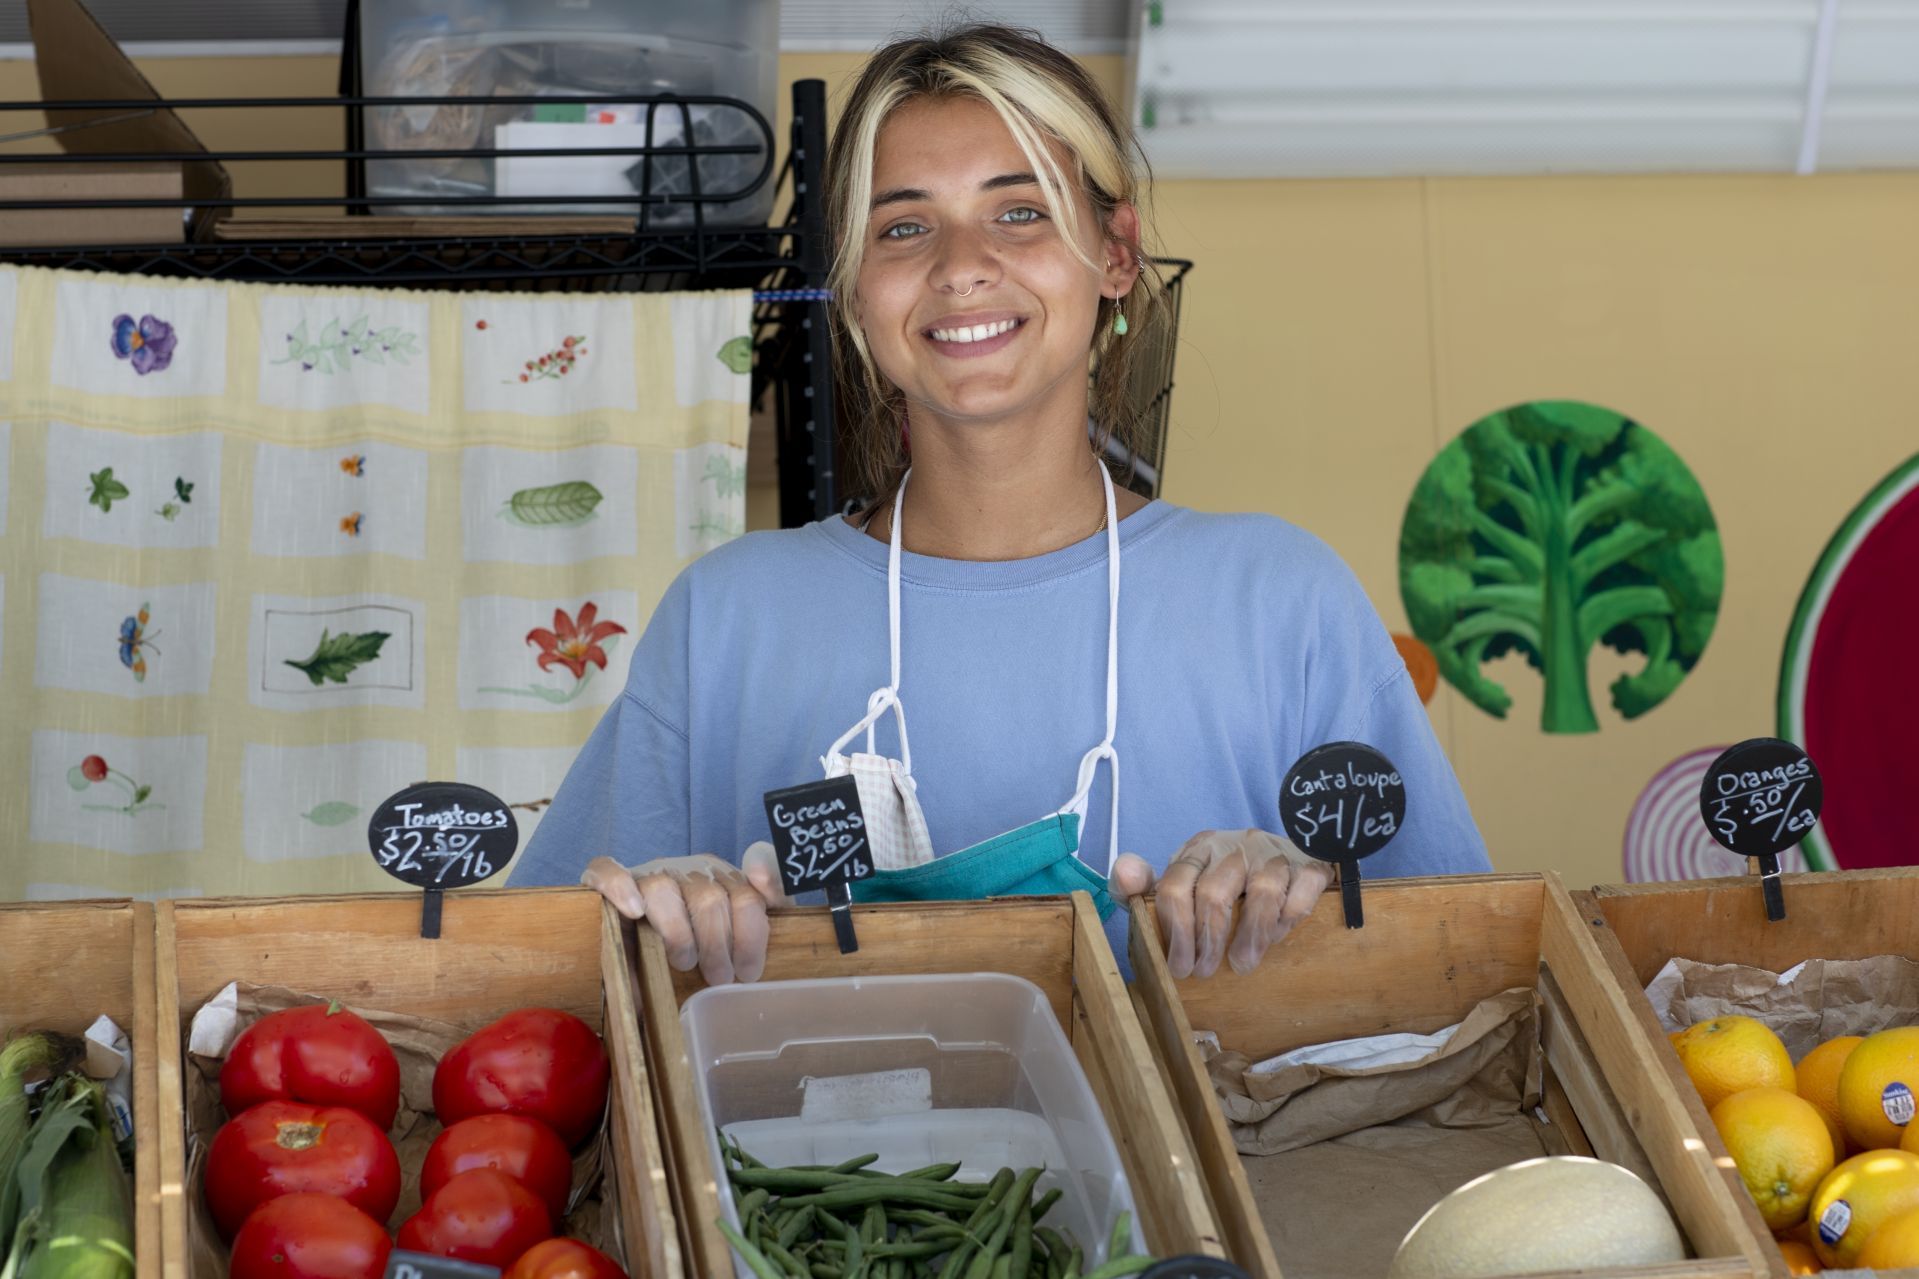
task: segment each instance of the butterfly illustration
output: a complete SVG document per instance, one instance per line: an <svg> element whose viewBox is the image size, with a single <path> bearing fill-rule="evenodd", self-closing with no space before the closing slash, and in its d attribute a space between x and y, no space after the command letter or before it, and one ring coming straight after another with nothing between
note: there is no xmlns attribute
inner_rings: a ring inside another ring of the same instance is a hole
<svg viewBox="0 0 1919 1279"><path fill-rule="evenodd" d="M365 455L350 455L340 459L339 466L344 474L354 477L360 477L364 475Z"/></svg>
<svg viewBox="0 0 1919 1279"><path fill-rule="evenodd" d="M149 605L143 602L136 615L125 617L120 629L120 662L131 670L137 682L144 682L147 668L144 650L149 649L158 656L161 652L151 641L162 632L155 631L148 635L145 629L149 621Z"/></svg>
<svg viewBox="0 0 1919 1279"><path fill-rule="evenodd" d="M360 512L355 512L350 515L342 518L339 527L341 533L354 537L360 536L363 517Z"/></svg>

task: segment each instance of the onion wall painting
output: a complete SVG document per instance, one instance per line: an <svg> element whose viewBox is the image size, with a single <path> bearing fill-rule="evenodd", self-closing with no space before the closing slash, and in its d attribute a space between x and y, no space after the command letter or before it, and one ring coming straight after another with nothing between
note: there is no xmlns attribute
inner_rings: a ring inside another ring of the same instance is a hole
<svg viewBox="0 0 1919 1279"><path fill-rule="evenodd" d="M1913 457L1886 476L1839 527L1806 584L1785 641L1778 699L1778 733L1803 747L1819 767L1826 790L1821 822L1801 847L1817 869L1850 869L1919 863L1905 815L1912 802L1915 751L1919 751L1919 681L1912 676L1912 638L1919 623L1919 457Z"/></svg>
<svg viewBox="0 0 1919 1279"><path fill-rule="evenodd" d="M1415 487L1402 524L1399 559L1402 596L1414 633L1433 652L1442 678L1485 712L1504 719L1512 704L1511 693L1481 669L1488 662L1518 651L1544 682L1541 728L1548 733L1587 733L1600 729L1587 667L1598 645L1644 660L1600 691L1623 718L1637 718L1670 697L1701 658L1717 618L1725 569L1719 536L1705 493L1682 459L1651 430L1612 410L1574 401L1540 401L1495 412L1471 426L1437 455Z"/></svg>
<svg viewBox="0 0 1919 1279"><path fill-rule="evenodd" d="M1700 793L1709 769L1727 747L1717 746L1693 751L1669 763L1649 781L1630 812L1623 843L1623 869L1626 882L1659 882L1744 875L1752 866L1748 858L1732 853L1713 838L1701 810ZM1780 867L1790 873L1809 869L1799 848L1780 854Z"/></svg>

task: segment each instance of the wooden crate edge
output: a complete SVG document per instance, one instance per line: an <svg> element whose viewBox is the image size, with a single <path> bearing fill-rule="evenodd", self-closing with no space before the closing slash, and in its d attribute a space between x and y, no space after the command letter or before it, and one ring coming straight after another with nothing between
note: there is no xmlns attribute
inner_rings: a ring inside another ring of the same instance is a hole
<svg viewBox="0 0 1919 1279"><path fill-rule="evenodd" d="M1114 1095L1114 1113L1108 1122L1127 1122L1128 1139L1139 1147L1139 1167L1130 1170L1135 1202L1150 1196L1162 1230L1178 1232L1159 1243L1165 1253L1225 1257L1221 1230L1205 1188L1200 1164L1177 1116L1173 1097L1156 1091L1159 1074L1090 895L1077 890L1073 894L1073 967L1076 992L1087 1015L1088 1027Z"/></svg>
<svg viewBox="0 0 1919 1279"><path fill-rule="evenodd" d="M1725 1152L1699 1100L1683 1078L1676 1057L1656 1051L1657 1024L1631 976L1632 970L1617 942L1605 947L1603 915L1583 913L1556 873L1547 872L1548 890L1542 922L1542 951L1604 1077L1613 1085L1690 1238L1702 1254L1739 1258L1753 1275L1788 1279L1785 1263Z"/></svg>
<svg viewBox="0 0 1919 1279"><path fill-rule="evenodd" d="M639 1010L624 937L625 922L609 902L602 909L601 969L604 1002L603 1032L617 1081L608 1121L613 1126L614 1150L620 1165L619 1207L626 1224L627 1266L634 1279L679 1279L685 1273L645 1058L639 1039ZM634 1264L636 1254L645 1256L645 1270Z"/></svg>
<svg viewBox="0 0 1919 1279"><path fill-rule="evenodd" d="M1213 1210L1227 1245L1227 1256L1256 1279L1281 1279L1281 1269L1251 1193L1250 1182L1214 1096L1186 1014L1175 994L1151 900L1141 897L1132 903L1129 951L1134 967L1134 988L1149 1015L1144 1025L1173 1081L1175 1103L1180 1107L1188 1135L1207 1181Z"/></svg>

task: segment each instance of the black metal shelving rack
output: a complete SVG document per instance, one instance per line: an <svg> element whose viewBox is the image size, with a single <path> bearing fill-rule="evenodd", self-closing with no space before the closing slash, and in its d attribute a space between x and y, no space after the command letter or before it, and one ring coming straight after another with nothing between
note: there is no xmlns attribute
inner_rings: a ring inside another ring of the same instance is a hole
<svg viewBox="0 0 1919 1279"><path fill-rule="evenodd" d="M834 414L825 299L830 258L822 204L827 135L825 82L801 79L792 86L793 117L786 160L773 173L773 128L748 104L731 98L593 95L590 101L639 103L646 108L649 132L659 111L679 113L682 138L693 139L690 108L717 103L741 110L759 126L765 146L662 145L633 148L562 148L518 154L631 155L645 167L637 195L549 196L545 204L639 206L631 232L560 235L469 235L408 239L341 237L261 241L200 238L176 244L0 247L0 262L54 268L246 282L458 290L658 291L749 287L755 289L753 403L770 394L777 434L781 523L791 526L837 512L844 498L834 470ZM363 109L403 105L501 105L506 98L377 98L344 93L336 99L223 98L5 102L0 113L45 112L56 121L122 119L164 111L332 109L344 110L347 145L338 150L94 151L0 153L0 165L302 161L337 161L345 166L345 196L106 199L0 200L0 213L11 210L177 208L203 218L215 211L325 207L363 214L381 206L420 204L420 196L368 196L362 168L368 160L498 155L495 150L444 152L368 149L359 125ZM771 180L787 212L770 226L709 226L705 208L750 196ZM719 192L700 191L701 159L751 151L766 156L757 178L745 187ZM665 158L682 164L692 189L670 195L653 194L654 166ZM435 206L538 205L540 197L434 196ZM667 205L691 215L691 226L654 226L654 211ZM342 84L355 75L348 58Z"/></svg>

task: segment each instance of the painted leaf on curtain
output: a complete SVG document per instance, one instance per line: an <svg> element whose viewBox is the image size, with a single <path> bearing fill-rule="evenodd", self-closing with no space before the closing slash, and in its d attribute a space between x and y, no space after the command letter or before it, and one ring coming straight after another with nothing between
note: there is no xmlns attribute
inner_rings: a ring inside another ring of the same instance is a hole
<svg viewBox="0 0 1919 1279"><path fill-rule="evenodd" d="M97 472L90 473L89 478L92 486L88 504L96 506L103 512L110 512L113 502L130 497L130 490L114 478L112 467L107 467Z"/></svg>
<svg viewBox="0 0 1919 1279"><path fill-rule="evenodd" d="M590 482L577 480L544 487L522 489L512 494L503 513L511 522L528 527L571 527L579 525L592 518L604 495Z"/></svg>
<svg viewBox="0 0 1919 1279"><path fill-rule="evenodd" d="M377 658L384 643L390 637L389 633L376 631L357 634L345 632L333 635L323 629L322 637L313 654L303 661L286 660L285 664L302 671L316 687L328 680L338 684L345 684L348 676L354 669Z"/></svg>
<svg viewBox="0 0 1919 1279"><path fill-rule="evenodd" d="M309 811L300 815L306 820L317 826L329 827L343 824L357 816L361 810L356 806L342 801L329 801L317 805Z"/></svg>

